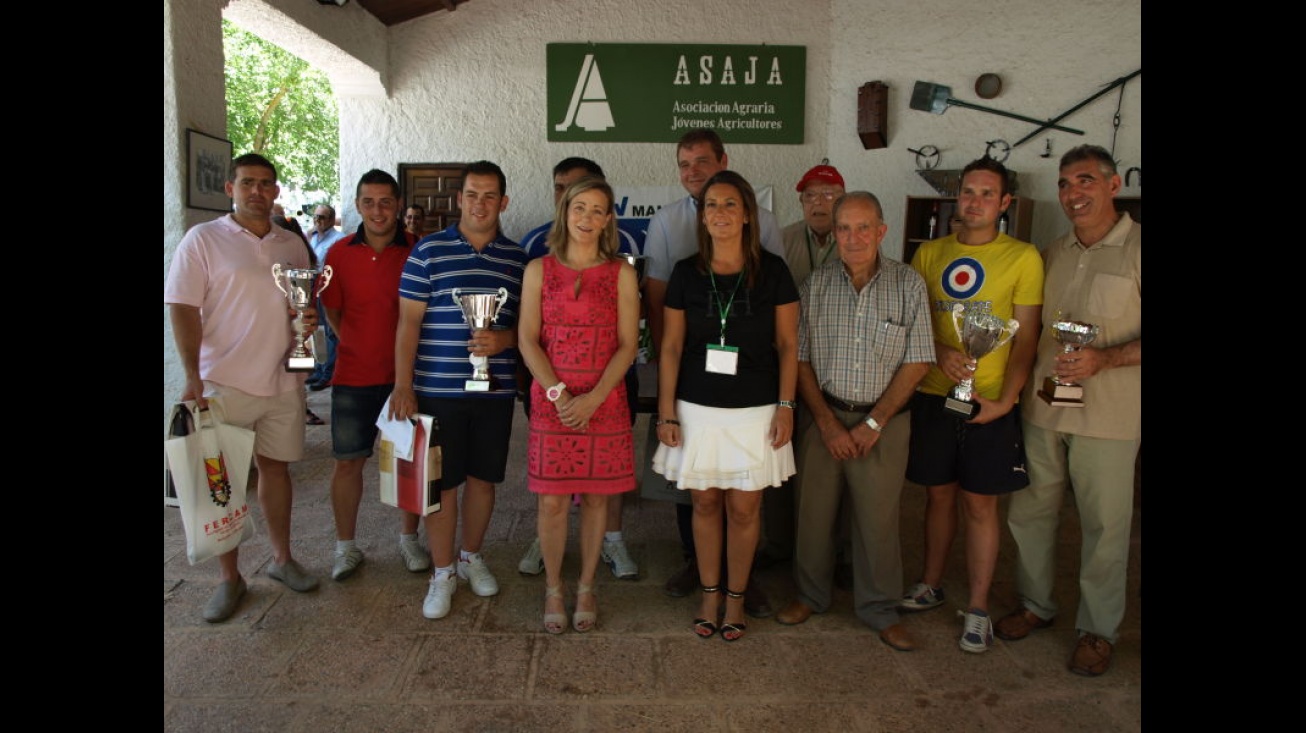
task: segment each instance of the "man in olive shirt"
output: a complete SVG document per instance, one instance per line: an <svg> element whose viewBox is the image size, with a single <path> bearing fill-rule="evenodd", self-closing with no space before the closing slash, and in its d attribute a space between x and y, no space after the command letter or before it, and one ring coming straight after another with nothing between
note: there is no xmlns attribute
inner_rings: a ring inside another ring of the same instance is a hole
<svg viewBox="0 0 1306 733"><path fill-rule="evenodd" d="M1113 207L1122 182L1110 153L1099 146L1083 145L1068 151L1060 160L1059 201L1073 229L1046 248L1043 326L1066 319L1097 325L1101 331L1090 345L1067 354L1046 329L1040 340L1036 362L1025 399L1024 432L1030 487L1012 495L1007 520L1018 548L1016 584L1022 605L996 624L995 634L1011 642L1050 625L1058 609L1053 594L1060 507L1073 475L1073 493L1081 523L1080 600L1076 618L1077 642L1068 665L1073 673L1096 677L1108 669L1124 611L1137 455L1141 442L1141 225ZM1083 407L1054 406L1036 395L1048 375L1083 386Z"/></svg>

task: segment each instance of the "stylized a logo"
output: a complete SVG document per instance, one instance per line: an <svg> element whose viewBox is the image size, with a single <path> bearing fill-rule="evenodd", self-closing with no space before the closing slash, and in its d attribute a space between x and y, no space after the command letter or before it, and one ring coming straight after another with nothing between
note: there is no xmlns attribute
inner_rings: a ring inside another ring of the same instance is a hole
<svg viewBox="0 0 1306 733"><path fill-rule="evenodd" d="M615 125L613 120L598 66L592 54L586 54L583 61L564 121L555 125L555 131L564 132L574 124L587 131L603 131Z"/></svg>

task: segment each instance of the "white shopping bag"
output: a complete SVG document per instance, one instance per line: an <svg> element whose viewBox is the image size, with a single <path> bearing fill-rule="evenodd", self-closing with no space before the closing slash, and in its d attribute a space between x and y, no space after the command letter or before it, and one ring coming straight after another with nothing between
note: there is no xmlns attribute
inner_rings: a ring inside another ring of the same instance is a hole
<svg viewBox="0 0 1306 733"><path fill-rule="evenodd" d="M192 400L184 403L195 428L188 435L165 439L165 450L181 511L187 542L187 558L192 565L230 551L254 535L254 523L247 500L247 486L255 438L253 431L221 422L213 409L200 410ZM217 405L210 400L211 409Z"/></svg>

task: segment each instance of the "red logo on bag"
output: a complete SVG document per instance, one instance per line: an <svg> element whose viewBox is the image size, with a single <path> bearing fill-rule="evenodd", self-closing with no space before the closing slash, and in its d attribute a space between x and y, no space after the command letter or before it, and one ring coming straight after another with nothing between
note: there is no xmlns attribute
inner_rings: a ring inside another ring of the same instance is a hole
<svg viewBox="0 0 1306 733"><path fill-rule="evenodd" d="M223 457L220 453L217 457L205 457L205 464L211 498L216 505L224 508L231 500L231 487L228 478Z"/></svg>

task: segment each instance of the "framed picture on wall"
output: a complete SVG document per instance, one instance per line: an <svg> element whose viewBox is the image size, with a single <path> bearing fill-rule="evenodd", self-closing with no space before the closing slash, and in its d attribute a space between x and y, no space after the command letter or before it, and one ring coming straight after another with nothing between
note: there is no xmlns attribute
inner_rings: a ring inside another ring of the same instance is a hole
<svg viewBox="0 0 1306 733"><path fill-rule="evenodd" d="M230 141L208 135L193 129L187 129L187 206L191 208L228 212L232 211L232 202L225 192L225 184L232 154L232 145Z"/></svg>

